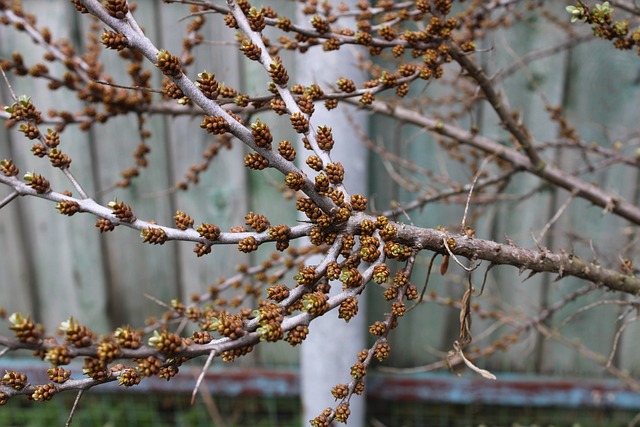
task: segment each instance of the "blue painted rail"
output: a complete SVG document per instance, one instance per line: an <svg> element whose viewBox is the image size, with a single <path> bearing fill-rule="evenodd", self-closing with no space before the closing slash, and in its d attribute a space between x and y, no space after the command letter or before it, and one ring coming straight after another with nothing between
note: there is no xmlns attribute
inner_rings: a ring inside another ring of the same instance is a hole
<svg viewBox="0 0 640 427"><path fill-rule="evenodd" d="M640 394L626 387L619 381L611 379L586 380L582 379L513 374L497 374L499 380L491 381L471 376L460 377L447 373L432 373L403 375L383 373L372 373L367 376L368 399L414 401L454 404L474 404L527 407L604 408L627 410L640 410ZM296 369L241 368L225 367L213 367L206 375L204 384L211 394L230 397L249 396L278 397L298 397L300 393L300 377ZM153 378L142 381L139 386L131 388L126 392L151 393L191 393L200 370L196 367L183 367L178 375L169 382ZM0 371L14 370L26 373L30 382L34 384L47 383L46 366L29 360L7 358L0 361ZM97 388L95 392L114 392L120 389L114 382L105 386ZM71 365L72 372L81 372L80 366Z"/></svg>

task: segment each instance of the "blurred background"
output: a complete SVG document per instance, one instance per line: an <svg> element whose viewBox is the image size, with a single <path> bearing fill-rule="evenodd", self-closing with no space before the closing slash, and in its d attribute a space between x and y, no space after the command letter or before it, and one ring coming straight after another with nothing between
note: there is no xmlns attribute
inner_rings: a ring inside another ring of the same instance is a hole
<svg viewBox="0 0 640 427"><path fill-rule="evenodd" d="M498 382L486 381L469 371L453 372L446 367L446 354L458 334L459 301L467 285L463 271L452 266L446 276L432 274L425 303L411 312L390 335L391 356L367 375L365 426L564 425L629 425L640 408L635 377L639 369L637 344L640 332L634 316L618 304L596 304L606 299L627 300L575 279L538 275L524 282L517 270L505 266L492 269L480 305L482 314L474 318L475 346L488 351L474 362L498 375ZM50 202L31 198L14 201L0 211L0 305L6 313L25 312L52 330L71 315L99 334L123 325L142 327L147 317L162 316L164 309L145 294L164 302L204 292L219 278L233 276L239 264L256 265L270 256L271 247L246 255L231 247L214 247L213 254L197 259L189 242L171 242L159 247L143 244L137 233L124 228L100 235L90 215L59 216ZM73 160L71 169L90 195L103 205L116 198L130 204L138 217L169 225L178 208L199 222L212 222L224 229L243 224L249 210L268 216L272 224L296 223L295 198L284 199L278 171L253 172L242 166L246 149L236 141L214 158L187 192L177 188L193 165L200 165L211 138L198 127L202 117L152 115L146 119L149 166L126 188L117 187L121 172L132 166L139 141L137 117L121 116L85 131L70 125L62 135L63 147ZM228 364L216 360L193 407L188 401L201 365L189 363L173 381L146 380L124 393L113 384L96 388L85 396L73 422L83 426L303 425L301 390L300 350L283 343L258 345L250 355ZM556 140L558 130L550 124L540 93L550 104L562 107L583 140L614 149L621 140L627 153L638 146L637 118L640 63L635 53L615 51L606 41L587 41L590 28L576 25L572 48L528 60L526 70L499 77L510 103L541 142ZM447 157L441 143L415 126L341 105L337 113L370 150L366 156L366 172L353 185L367 187L371 209L382 211L441 189L426 170L446 175L462 185L472 182L473 173ZM532 247L531 231L539 232L570 195L529 176L516 175L491 203L472 204L472 225L477 237ZM612 267L635 253L637 228L576 199L553 226L545 245L552 250L573 251L590 260L594 246L601 264ZM512 27L490 33L481 43L479 59L490 75L518 64L528 53L545 51L568 39L559 21L569 21L564 2L541 2L538 11L515 5ZM264 94L268 81L259 66L243 58L220 15L206 15L209 22L202 31L206 40L189 70L190 78L204 70L216 73L217 80L250 95ZM188 6L140 0L134 15L156 46L180 52ZM66 38L81 52L92 20L77 13L69 2L28 0L23 7L38 17L38 26L47 26L55 39ZM64 424L75 396L69 393L43 405L16 398L0 409L0 426ZM29 96L43 113L52 108L81 112L85 105L67 90L49 91L45 80L7 75L15 93ZM22 171L44 171L56 190L70 187L62 174L54 175L29 150L30 146L15 129L0 129L0 158L12 158ZM465 195L428 204L397 219L426 227L459 228ZM639 198L637 167L586 170L580 176L637 203ZM44 50L10 25L0 26L0 57L8 59L15 50L21 52L27 67L41 61ZM347 73L358 74L355 49L349 49L344 68L309 78L304 64L315 56L296 57L290 52L281 53L290 73L328 85ZM27 372L31 383L46 383L46 364L17 352L0 358L0 368ZM388 308L380 288L372 286L366 292L366 320L360 325L362 341L371 339L365 326L382 319ZM559 327L563 338L543 340L535 316L575 292L584 292L542 322L549 331ZM481 133L500 141L505 137L486 105L474 119ZM128 85L125 64L114 51L103 52L104 66L118 84ZM578 155L549 149L546 156L571 171L583 160ZM445 99L448 89L434 83L409 93L418 99ZM273 113L260 112L261 121L277 123L278 138L296 138L287 123ZM430 254L422 253L412 280L421 289L425 281ZM268 3L280 14L295 13L295 3L275 0ZM623 375L615 379L603 367L616 342L616 350L611 359ZM7 86L0 84L0 104L12 104ZM428 104L424 110L436 114L449 106ZM220 297L232 300L239 291L231 289ZM51 72L63 73L63 65L50 63ZM153 73L153 87L161 87L160 73ZM395 158L411 159L411 168ZM349 176L349 159L341 159ZM451 80L459 70L451 65ZM319 391L330 399L330 389ZM9 191L0 187L0 199Z"/></svg>

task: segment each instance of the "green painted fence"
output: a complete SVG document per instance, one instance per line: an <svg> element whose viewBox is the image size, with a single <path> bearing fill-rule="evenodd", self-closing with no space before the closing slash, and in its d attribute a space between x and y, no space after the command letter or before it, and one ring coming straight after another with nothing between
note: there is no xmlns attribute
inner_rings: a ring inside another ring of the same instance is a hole
<svg viewBox="0 0 640 427"><path fill-rule="evenodd" d="M143 294L166 301L206 290L218 277L232 274L237 263L257 260L263 253L246 256L232 248L216 247L212 255L196 259L191 244L175 242L159 247L142 244L138 234L124 229L100 236L88 214L68 218L56 214L53 204L38 199L20 199L0 211L0 305L11 311L29 312L46 325L57 325L71 315L100 332L128 322L139 327L146 316L159 315L163 310ZM243 224L243 216L251 210L267 215L275 224L295 221L294 201L282 199L273 182L281 180L275 172L251 173L242 166L245 149L238 143L218 157L200 177L200 183L187 192L169 191L201 156L209 137L198 129L199 118L151 116L147 122L152 134L148 169L127 189L112 189L120 171L133 164L131 154L139 143L135 117L120 117L85 134L72 126L63 133L65 151L73 158L72 170L87 189L102 204L116 197L131 204L139 217L169 224L176 209L184 210L199 222L214 222L222 228ZM539 142L556 140L557 131L549 122L539 92L544 93L550 104L564 106L584 139L609 147L636 128L639 108L638 57L629 52L616 52L605 42L593 41L528 64L527 70L504 78L504 86L512 107L520 112ZM416 367L440 360L458 334L458 311L429 301L405 318L389 340L394 350L387 366ZM591 244L572 238L586 229L603 263L615 263L621 249L637 235L636 228L576 199L550 233L554 240L545 242L554 250L572 250L588 259ZM537 233L570 195L547 187L526 204L515 201L470 207L485 212L475 226L478 237L505 241L505 235L524 246L534 246L530 231ZM568 278L556 283L553 276L536 276L527 281L511 267L493 268L481 304L486 307L517 307L523 315L521 321L587 284ZM602 368L581 356L574 348L555 342L540 344L541 336L533 329L526 340L480 363L498 371L602 375ZM547 21L531 18L483 42L488 53L481 55L489 74L518 61L519 56L557 44L560 31ZM410 158L420 167L440 170L448 164L433 138L418 134L420 129L372 116L369 135L390 152ZM264 87L264 76L239 56L234 45L213 44L204 48L191 70L214 70L220 80L251 94ZM566 336L608 357L618 326L619 307L601 306L586 313L562 330ZM82 45L81 33L90 25L87 18L76 13L69 2L32 1L24 2L57 37L65 37ZM186 11L176 6L159 8L159 2L140 1L135 14L150 38L169 50L181 48L172 35ZM60 106L73 111L82 109L82 104L62 91L50 92L42 81L11 77L14 92L31 96L41 110ZM374 205L382 210L393 200L406 201L411 196L387 175L380 160L372 154L369 184ZM0 158L13 158L23 171L44 169L43 163L31 155L26 140L13 130L0 130ZM605 188L637 203L638 169L630 167L603 174L597 171L586 176ZM457 227L464 211L461 205L438 203L410 214L415 225ZM31 44L26 35L0 27L0 57L19 49L28 65L40 60L43 51ZM635 372L640 368L635 344L640 336L640 327L631 325L618 344L617 365ZM283 344L261 346L251 363L296 365L298 353ZM446 277L434 276L429 286L440 296L459 299L464 291L464 277L454 265ZM487 107L477 110L475 119L483 133L500 140L506 137ZM601 299L619 297L597 291L558 312L548 326L558 325L573 309ZM388 309L379 289L369 290L368 316L375 321ZM542 184L536 177L517 176L505 191L515 196ZM207 25L205 32L209 40L232 42L233 34L221 25ZM120 70L116 54L104 53L105 68L117 76ZM421 254L414 282L423 284L429 255ZM568 155L554 160L568 170L582 160ZM50 175L55 188L68 186L62 175ZM478 334L493 322L479 319L473 325ZM0 85L1 103L11 103L6 85ZM420 96L436 96L440 88L431 84ZM506 325L484 338L484 344L500 336ZM451 165L450 173L472 175ZM276 10L293 5L278 2ZM612 123L606 132L599 124ZM157 72L153 84L160 86Z"/></svg>

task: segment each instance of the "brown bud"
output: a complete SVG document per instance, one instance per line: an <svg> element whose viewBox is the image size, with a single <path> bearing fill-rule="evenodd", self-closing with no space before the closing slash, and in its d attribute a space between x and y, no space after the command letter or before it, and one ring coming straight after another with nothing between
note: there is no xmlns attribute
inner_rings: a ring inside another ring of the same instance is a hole
<svg viewBox="0 0 640 427"><path fill-rule="evenodd" d="M24 177L25 181L27 181L32 188L39 194L43 194L47 193L51 191L49 181L42 176L36 173L27 173Z"/></svg>
<svg viewBox="0 0 640 427"><path fill-rule="evenodd" d="M179 77L182 73L180 60L177 56L171 55L168 51L164 50L160 50L157 55L157 59L155 65L166 75L172 77Z"/></svg>
<svg viewBox="0 0 640 427"><path fill-rule="evenodd" d="M243 40L241 44L240 50L251 60L255 61L260 59L261 52L261 48L254 44L249 40Z"/></svg>
<svg viewBox="0 0 640 427"><path fill-rule="evenodd" d="M285 103L282 99L278 97L274 97L270 102L270 107L276 114L281 115L285 114L288 110Z"/></svg>
<svg viewBox="0 0 640 427"><path fill-rule="evenodd" d="M163 245L168 239L166 232L162 228L156 227L150 227L141 231L141 235L145 243L156 244Z"/></svg>
<svg viewBox="0 0 640 427"><path fill-rule="evenodd" d="M297 325L294 329L290 330L286 338L285 339L291 346L295 346L302 343L303 340L305 339L309 332L308 326L304 325Z"/></svg>
<svg viewBox="0 0 640 427"><path fill-rule="evenodd" d="M344 168L341 163L330 163L325 167L325 171L330 182L335 185L342 183L344 176Z"/></svg>
<svg viewBox="0 0 640 427"><path fill-rule="evenodd" d="M96 223L96 227L99 228L101 233L112 231L115 227L115 224L108 220L109 219L99 218Z"/></svg>
<svg viewBox="0 0 640 427"><path fill-rule="evenodd" d="M108 364L112 362L119 357L120 357L121 353L119 345L114 342L105 341L98 344L96 354L99 360L104 364Z"/></svg>
<svg viewBox="0 0 640 427"><path fill-rule="evenodd" d="M63 215L72 216L76 213L80 211L80 207L78 202L71 200L63 200L56 205L56 209Z"/></svg>
<svg viewBox="0 0 640 427"><path fill-rule="evenodd" d="M287 140L284 140L279 143L278 147L278 151L280 155L286 159L286 160L293 161L295 160L296 152L292 144Z"/></svg>
<svg viewBox="0 0 640 427"><path fill-rule="evenodd" d="M251 169L258 170L262 170L268 167L269 163L267 159L258 153L250 153L245 156L244 160L245 166Z"/></svg>
<svg viewBox="0 0 640 427"><path fill-rule="evenodd" d="M36 401L46 401L50 400L57 391L55 384L51 383L35 387L35 391L32 393L31 398Z"/></svg>
<svg viewBox="0 0 640 427"><path fill-rule="evenodd" d="M253 31L258 32L262 31L265 27L264 17L263 13L255 8L251 8L247 16L249 21L250 27Z"/></svg>
<svg viewBox="0 0 640 427"><path fill-rule="evenodd" d="M312 155L307 158L306 163L310 168L316 171L318 171L322 170L323 166L323 162L322 161L319 157Z"/></svg>
<svg viewBox="0 0 640 427"><path fill-rule="evenodd" d="M12 388L16 390L20 390L24 388L28 384L27 379L27 374L21 373L14 371L5 370L5 375L0 379L0 383L4 385Z"/></svg>
<svg viewBox="0 0 640 427"><path fill-rule="evenodd" d="M59 144L60 142L59 133L51 129L48 129L47 134L45 138L45 142L48 148L56 148Z"/></svg>
<svg viewBox="0 0 640 427"><path fill-rule="evenodd" d="M105 47L119 51L120 51L127 47L128 41L126 37L122 33L118 33L111 31L104 31L101 37L101 42Z"/></svg>
<svg viewBox="0 0 640 427"><path fill-rule="evenodd" d="M317 141L320 148L325 151L330 151L333 147L334 143L332 135L332 129L326 126L319 126L317 134Z"/></svg>
<svg viewBox="0 0 640 427"><path fill-rule="evenodd" d="M391 349L389 344L385 341L382 341L377 344L374 350L374 356L377 360L381 362L387 359L389 355Z"/></svg>
<svg viewBox="0 0 640 427"><path fill-rule="evenodd" d="M163 82L163 94L169 98L179 100L185 96L181 89L172 81L165 77L165 80Z"/></svg>
<svg viewBox="0 0 640 427"><path fill-rule="evenodd" d="M72 160L65 154L56 148L52 148L49 152L48 156L50 160L52 166L63 169L68 168Z"/></svg>
<svg viewBox="0 0 640 427"><path fill-rule="evenodd" d="M258 242L256 240L253 236L249 236L249 237L243 239L238 242L238 247L239 251L246 253L248 253L257 250L258 246Z"/></svg>
<svg viewBox="0 0 640 427"><path fill-rule="evenodd" d="M287 32L291 31L292 27L292 23L290 19L286 17L279 17L276 23L276 27L283 31Z"/></svg>
<svg viewBox="0 0 640 427"><path fill-rule="evenodd" d="M285 86L287 83L289 78L288 74L279 57L276 57L270 65L269 68L269 73L274 83L280 86Z"/></svg>
<svg viewBox="0 0 640 427"><path fill-rule="evenodd" d="M239 27L236 21L234 16L230 12L225 15L225 23L229 28L238 29Z"/></svg>
<svg viewBox="0 0 640 427"><path fill-rule="evenodd" d="M301 190L304 186L306 181L304 176L300 173L288 173L285 179L285 184L291 189L295 191Z"/></svg>
<svg viewBox="0 0 640 427"><path fill-rule="evenodd" d="M223 117L219 116L204 116L202 123L200 125L201 128L205 129L207 133L209 133L217 135L221 135L229 131L229 123Z"/></svg>
<svg viewBox="0 0 640 427"><path fill-rule="evenodd" d="M116 200L109 203L108 205L112 210L113 214L122 222L131 223L135 222L137 219L133 213L130 207L122 202Z"/></svg>
<svg viewBox="0 0 640 427"><path fill-rule="evenodd" d="M194 223L194 220L189 216L185 213L179 210L178 210L173 218L177 228L181 229L182 230L186 230L192 227Z"/></svg>
<svg viewBox="0 0 640 427"><path fill-rule="evenodd" d="M252 135L257 146L263 148L270 149L273 138L270 132L268 125L264 124L258 119L255 123L251 124Z"/></svg>
<svg viewBox="0 0 640 427"><path fill-rule="evenodd" d="M31 150L34 155L40 158L46 157L47 153L47 149L43 144L39 143L37 143L32 146Z"/></svg>
<svg viewBox="0 0 640 427"><path fill-rule="evenodd" d="M19 169L15 165L11 159L7 160L6 159L1 161L0 162L0 171L6 176L15 176L19 174ZM295 156L295 151L294 154Z"/></svg>
<svg viewBox="0 0 640 427"><path fill-rule="evenodd" d="M27 138L32 140L36 139L40 137L40 133L37 127L36 126L31 124L32 123L26 123L28 124L24 124L20 125L19 130L24 133Z"/></svg>
<svg viewBox="0 0 640 427"><path fill-rule="evenodd" d="M107 0L104 4L104 6L107 10L110 15L118 19L124 19L129 11L128 5L126 0Z"/></svg>
<svg viewBox="0 0 640 427"><path fill-rule="evenodd" d="M183 342L179 335L163 330L159 333L156 329L153 334L153 336L148 339L148 344L153 347L160 352L168 355L172 355L181 350L184 346Z"/></svg>
<svg viewBox="0 0 640 427"><path fill-rule="evenodd" d="M219 85L215 78L215 75L209 73L205 72L198 74L198 79L196 80L196 84L207 98L215 100L219 95Z"/></svg>
<svg viewBox="0 0 640 427"><path fill-rule="evenodd" d="M194 254L195 252L198 258L202 256L210 253L211 251L211 247L212 246L201 243L197 243L193 250Z"/></svg>
<svg viewBox="0 0 640 427"><path fill-rule="evenodd" d="M317 15L311 19L311 24L318 33L323 34L328 33L331 29L329 23L324 19Z"/></svg>
<svg viewBox="0 0 640 427"><path fill-rule="evenodd" d="M347 402L342 402L336 407L335 414L335 419L340 422L346 424L349 416L350 414L349 403Z"/></svg>
<svg viewBox="0 0 640 427"><path fill-rule="evenodd" d="M268 220L265 216L257 214L251 212L245 216L245 224L260 233L267 230L271 226Z"/></svg>
<svg viewBox="0 0 640 427"><path fill-rule="evenodd" d="M61 367L51 367L47 372L49 379L55 383L61 384L67 381L70 377L71 371L65 369Z"/></svg>
<svg viewBox="0 0 640 427"><path fill-rule="evenodd" d="M363 378L366 374L366 367L361 363L359 362L357 363L351 367L351 374L352 378L358 380Z"/></svg>
<svg viewBox="0 0 640 427"><path fill-rule="evenodd" d="M220 231L219 227L215 226L216 225L203 223L196 230L201 236L209 240L214 241L218 239L220 235Z"/></svg>
<svg viewBox="0 0 640 427"><path fill-rule="evenodd" d="M122 371L118 378L118 384L126 387L130 387L139 384L141 380L141 376L135 368L129 368Z"/></svg>
<svg viewBox="0 0 640 427"><path fill-rule="evenodd" d="M309 131L309 120L304 117L302 113L296 112L291 115L290 118L291 123L294 129L297 133L304 134Z"/></svg>
<svg viewBox="0 0 640 427"><path fill-rule="evenodd" d="M350 297L343 301L339 307L339 318L343 319L348 322L357 314L358 310L358 305L356 297Z"/></svg>
<svg viewBox="0 0 640 427"><path fill-rule="evenodd" d="M351 93L355 91L356 87L353 81L349 79L344 78L340 78L336 83L336 84L340 90L347 93Z"/></svg>

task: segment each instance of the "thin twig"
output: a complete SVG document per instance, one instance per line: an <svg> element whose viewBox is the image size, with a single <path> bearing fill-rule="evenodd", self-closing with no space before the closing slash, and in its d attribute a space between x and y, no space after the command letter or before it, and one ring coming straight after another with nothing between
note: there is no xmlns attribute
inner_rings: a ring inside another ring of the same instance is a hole
<svg viewBox="0 0 640 427"><path fill-rule="evenodd" d="M193 390L191 400L191 405L194 405L197 393L199 388L201 384L204 379L207 369L208 370L216 355L217 354L215 350L212 350L209 355L199 375Z"/></svg>
<svg viewBox="0 0 640 427"><path fill-rule="evenodd" d="M208 388L204 387L200 392L204 405L210 417L213 422L213 425L221 427L226 427L227 425L225 421L221 415L219 410Z"/></svg>
<svg viewBox="0 0 640 427"><path fill-rule="evenodd" d="M443 360L438 361L424 365L408 368L402 368L386 366L381 366L376 368L382 372L398 373L403 374L411 374L429 372L442 369L448 366L456 366L462 361L458 358L457 360L453 359L449 361Z"/></svg>
<svg viewBox="0 0 640 427"><path fill-rule="evenodd" d="M423 302L425 294L430 277L432 269L432 267L436 258L439 254L435 252L434 252L430 260L430 262L428 268L427 275L425 281L424 286L419 299L413 306L406 310L406 314L412 310L417 306Z"/></svg>
<svg viewBox="0 0 640 427"><path fill-rule="evenodd" d="M424 193L416 198L414 200L403 205L403 208L408 211L419 208L427 204L443 200L450 201L450 197L460 194L468 192L471 187L471 184L467 184L461 187L457 185L455 185L446 190L441 190L436 193ZM476 188L482 188L496 184L503 183L509 180L511 176L520 171L516 169L510 169L495 176L480 180L476 186ZM397 214L400 209L396 208L380 212L380 215L387 216L393 216ZM498 197L509 200L509 195L499 194L494 196L498 199Z"/></svg>
<svg viewBox="0 0 640 427"><path fill-rule="evenodd" d="M599 306L609 304L614 304L624 306L638 307L639 303L634 301L614 300L600 300L593 303L586 305L575 311L562 322L557 328L559 330L575 319L577 316L587 311Z"/></svg>
<svg viewBox="0 0 640 427"><path fill-rule="evenodd" d="M81 186L68 169L67 167L62 169L62 170L65 175L69 180L77 191L79 192L83 199L87 199L88 196ZM12 87L2 67L0 67L0 72L1 72L11 96L14 102L18 102L18 99L14 92ZM0 202L0 208L4 207L6 199ZM11 201L13 199L9 199L7 203Z"/></svg>
<svg viewBox="0 0 640 427"><path fill-rule="evenodd" d="M532 136L526 127L515 118L508 106L508 100L504 94L496 89L484 71L475 63L454 43L450 42L447 46L451 55L458 63L477 82L490 105L500 118L506 130L514 137L517 142L515 145L518 150L522 149L531 163L535 171L542 172L547 167L545 160L541 158L535 145Z"/></svg>
<svg viewBox="0 0 640 427"><path fill-rule="evenodd" d="M622 381L634 391L640 390L640 384L630 375L626 372L619 369L613 366L604 366L606 362L606 358L601 354L593 351L580 342L568 338L560 334L556 330L551 330L542 324L536 324L536 329L542 333L546 338L555 340L571 348L575 349L584 357L602 366L605 370L618 379Z"/></svg>
<svg viewBox="0 0 640 427"><path fill-rule="evenodd" d="M640 423L640 413L637 413L632 420L628 423L628 427L636 427L638 423L639 421Z"/></svg>
<svg viewBox="0 0 640 427"><path fill-rule="evenodd" d="M409 224L414 225L412 220L408 213L403 209L401 205L398 204L396 207L396 209L400 210L400 211L407 219L409 223Z"/></svg>
<svg viewBox="0 0 640 427"><path fill-rule="evenodd" d="M468 368L482 376L482 377L488 379L495 380L498 378L489 371L479 368L466 358L463 353L462 349L458 348L457 350L457 354L462 360Z"/></svg>
<svg viewBox="0 0 640 427"><path fill-rule="evenodd" d="M595 40L593 35L590 31L589 33L571 38L569 40L550 47L531 52L519 58L512 64L498 71L491 79L494 83L505 79L528 63L538 59L542 59L565 50L570 49L581 43Z"/></svg>
<svg viewBox="0 0 640 427"><path fill-rule="evenodd" d="M102 80L91 80L98 84L109 86L117 88L147 92L162 94L163 90L144 87L139 86L135 86L121 85Z"/></svg>
<svg viewBox="0 0 640 427"><path fill-rule="evenodd" d="M496 156L490 156L485 158L478 169L474 177L471 185L469 191L464 211L463 219L462 219L460 232L462 235L465 231L466 221L469 207L474 188L478 180L481 175L484 168L489 161L494 159Z"/></svg>
<svg viewBox="0 0 640 427"><path fill-rule="evenodd" d="M568 207L577 195L578 191L574 189L571 193L569 197L565 202L558 210L554 215L545 225L536 239L540 240L544 237L551 227L560 217Z"/></svg>
<svg viewBox="0 0 640 427"><path fill-rule="evenodd" d="M11 97L14 102L15 102L19 101L5 73L3 68L0 66L0 73L1 73L9 91Z"/></svg>
<svg viewBox="0 0 640 427"><path fill-rule="evenodd" d="M448 245L446 237L443 238L443 243L450 256L454 259L455 262L468 272L471 272L475 270L480 264L473 266L473 260L471 264L472 265L471 267L467 267L462 264L451 250Z"/></svg>
<svg viewBox="0 0 640 427"><path fill-rule="evenodd" d="M82 197L82 199L88 199L89 197L82 187L69 170L68 168L63 168L62 171Z"/></svg>
<svg viewBox="0 0 640 427"><path fill-rule="evenodd" d="M605 363L605 368L609 368L612 365L613 359L617 351L619 340L622 334L627 327L634 323L638 321L638 316L633 317L633 318L626 321L620 326L616 332L612 346L611 352L606 364Z"/></svg>
<svg viewBox="0 0 640 427"><path fill-rule="evenodd" d="M636 4L636 2L632 3L628 2L629 1L617 0L611 0L611 4L615 7L617 7L635 15L640 16L640 5Z"/></svg>
<svg viewBox="0 0 640 427"><path fill-rule="evenodd" d="M616 196L589 182L583 180L551 164L533 162L515 148L508 147L494 140L474 134L459 127L444 123L434 117L420 113L399 105L390 105L381 101L375 101L369 105L361 106L372 111L393 117L398 120L424 127L432 133L439 134L493 155L500 159L510 163L513 167L522 169L545 180L549 184L572 191L576 188L579 192L578 197L585 199L619 216L628 220L634 224L640 224L640 207L620 197ZM357 100L344 100L351 104L358 104Z"/></svg>
<svg viewBox="0 0 640 427"><path fill-rule="evenodd" d="M71 411L65 425L65 427L69 427L71 424L73 417L74 414L78 406L80 400L84 392L84 390L80 389L82 390L79 390L74 401Z"/></svg>
<svg viewBox="0 0 640 427"><path fill-rule="evenodd" d="M163 307L173 311L173 307L161 300L147 293L142 294L148 299Z"/></svg>
<svg viewBox="0 0 640 427"><path fill-rule="evenodd" d="M12 201L19 196L19 194L16 190L8 195L1 201L0 202L0 209L1 209Z"/></svg>
<svg viewBox="0 0 640 427"><path fill-rule="evenodd" d="M490 263L485 271L482 283L481 288L478 294L475 294L472 296L477 297L478 297L482 295L484 291L485 286L487 281L489 271L496 265L494 263Z"/></svg>

